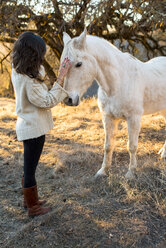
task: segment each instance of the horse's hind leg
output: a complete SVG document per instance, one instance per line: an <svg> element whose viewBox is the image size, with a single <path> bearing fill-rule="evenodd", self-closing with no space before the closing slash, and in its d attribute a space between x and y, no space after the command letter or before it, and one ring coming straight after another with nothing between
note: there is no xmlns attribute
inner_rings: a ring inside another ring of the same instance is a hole
<svg viewBox="0 0 166 248"><path fill-rule="evenodd" d="M104 153L104 157L103 161L102 166L98 172L96 173L95 177L102 176L106 175L108 171L110 168L112 160L112 155L114 150L115 144L115 138L118 124L118 120L116 120L112 118L108 115L103 115L103 121L105 133L105 138Z"/></svg>
<svg viewBox="0 0 166 248"><path fill-rule="evenodd" d="M137 166L136 155L138 142L138 138L140 130L140 128L141 116L140 116L136 115L138 116L133 116L127 119L128 129L128 136L129 140L128 143L128 147L130 158L130 159L129 169L126 175L126 178L130 179L134 177L134 175L133 173L135 169Z"/></svg>
<svg viewBox="0 0 166 248"><path fill-rule="evenodd" d="M166 158L166 139L165 142L164 146L160 149L159 154L161 153L161 158ZM162 111L161 112L161 116L162 114L165 119L166 122L166 109Z"/></svg>

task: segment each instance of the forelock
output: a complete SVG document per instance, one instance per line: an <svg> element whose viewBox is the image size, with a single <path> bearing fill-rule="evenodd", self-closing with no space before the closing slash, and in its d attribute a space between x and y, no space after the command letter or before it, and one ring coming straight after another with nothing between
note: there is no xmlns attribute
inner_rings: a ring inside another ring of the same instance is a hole
<svg viewBox="0 0 166 248"><path fill-rule="evenodd" d="M67 45L66 45L64 49L63 56L61 59L63 60L67 57L72 61L75 59L76 55L76 49L74 48L72 40L70 41L69 41Z"/></svg>

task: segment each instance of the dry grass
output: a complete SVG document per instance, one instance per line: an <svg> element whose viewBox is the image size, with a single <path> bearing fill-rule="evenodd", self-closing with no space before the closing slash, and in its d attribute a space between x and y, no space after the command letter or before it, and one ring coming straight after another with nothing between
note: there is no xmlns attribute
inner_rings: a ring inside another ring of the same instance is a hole
<svg viewBox="0 0 166 248"><path fill-rule="evenodd" d="M15 139L15 126L16 118L14 100L0 98L0 132L1 136L0 143L0 227L0 246L4 248L54 247L63 248L67 247L94 248L155 248L166 248L166 176L165 161L162 161L157 153L163 145L166 135L164 121L161 116L154 115L142 118L142 128L139 139L138 156L138 167L136 180L126 181L124 177L128 167L129 157L127 151L127 127L125 121L120 124L117 139L117 144L113 158L113 164L108 177L99 179L95 181L93 177L101 165L103 157L104 132L101 118L95 98L83 101L79 107L71 108L60 104L53 109L55 128L47 136L46 142L37 173L38 188L41 196L48 198L48 204L52 206L52 210L49 214L32 219L28 219L20 204L22 199L20 181L22 173L22 144Z"/></svg>

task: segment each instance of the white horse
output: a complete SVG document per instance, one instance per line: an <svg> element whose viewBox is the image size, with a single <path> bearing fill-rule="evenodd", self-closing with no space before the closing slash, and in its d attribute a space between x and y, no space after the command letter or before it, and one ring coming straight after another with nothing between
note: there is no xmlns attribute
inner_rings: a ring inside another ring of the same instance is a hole
<svg viewBox="0 0 166 248"><path fill-rule="evenodd" d="M102 113L105 132L105 142L104 157L101 169L97 172L96 176L106 175L111 165L115 141L115 136L119 120L122 119L126 120L128 125L128 135L129 139L128 146L130 157L129 169L126 175L127 179L134 177L134 172L137 165L136 155L141 118L142 115L151 114L159 111L166 119L166 57L159 57L152 59L145 63L140 61L128 53L123 53L114 46L105 40L96 36L86 35L86 28L83 33L78 37L71 39L67 33L63 34L64 49L61 58L62 61L65 57L69 57L71 61L71 66L64 82L64 87L69 94L69 97L65 103L72 106L78 105L82 96L95 79L99 83L98 98L99 107ZM166 158L166 141L160 152L162 158Z"/></svg>

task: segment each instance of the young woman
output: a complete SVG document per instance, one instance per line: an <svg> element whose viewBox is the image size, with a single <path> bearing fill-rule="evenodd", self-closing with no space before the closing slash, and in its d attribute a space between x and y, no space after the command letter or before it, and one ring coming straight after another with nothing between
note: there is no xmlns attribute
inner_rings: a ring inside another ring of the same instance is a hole
<svg viewBox="0 0 166 248"><path fill-rule="evenodd" d="M19 141L23 141L24 151L24 175L22 179L22 183L24 199L24 207L28 207L28 216L35 216L47 213L51 209L42 206L46 201L39 201L35 176L36 169L41 155L45 140L45 134L54 127L51 111L50 109L65 99L68 95L66 91L60 86L70 66L70 62L68 58L65 59L60 68L57 82L53 86L49 92L47 86L43 83L44 71L42 64L43 59L46 52L46 46L44 40L39 36L31 32L25 32L19 36L18 40L15 42L12 54L12 81L14 88L16 99L16 112L18 117L16 127L17 138Z"/></svg>

